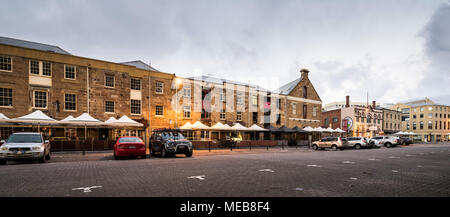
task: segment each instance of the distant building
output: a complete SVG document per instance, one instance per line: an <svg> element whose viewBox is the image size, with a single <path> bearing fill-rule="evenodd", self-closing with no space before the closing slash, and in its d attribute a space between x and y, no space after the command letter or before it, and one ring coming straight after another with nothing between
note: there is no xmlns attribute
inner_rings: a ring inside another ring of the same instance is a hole
<svg viewBox="0 0 450 217"><path fill-rule="evenodd" d="M413 138L418 141L436 142L443 141L450 141L450 106L437 103L428 98L402 102L395 105L391 109L401 112L401 131L411 131L417 134Z"/></svg>

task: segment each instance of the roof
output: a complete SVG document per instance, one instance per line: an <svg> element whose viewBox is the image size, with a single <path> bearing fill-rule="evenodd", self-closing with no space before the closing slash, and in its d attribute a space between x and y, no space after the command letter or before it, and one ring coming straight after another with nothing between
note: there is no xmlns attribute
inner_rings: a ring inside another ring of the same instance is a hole
<svg viewBox="0 0 450 217"><path fill-rule="evenodd" d="M225 79L212 77L207 75L203 75L199 76L196 76L187 78L196 81L200 81L219 84L229 83L243 86L247 86L255 88L256 88L257 91L271 92L269 90L261 87L257 85L254 85L247 83L236 81Z"/></svg>
<svg viewBox="0 0 450 217"><path fill-rule="evenodd" d="M57 53L62 54L71 55L73 55L68 52L64 50L57 46L28 41L17 39L0 36L0 44L2 44L14 46L27 48L39 50L44 51Z"/></svg>
<svg viewBox="0 0 450 217"><path fill-rule="evenodd" d="M290 93L298 84L301 80L301 78L299 78L295 80L290 82L285 85L284 85L276 90L274 92L285 95L291 94Z"/></svg>
<svg viewBox="0 0 450 217"><path fill-rule="evenodd" d="M140 60L136 60L136 61L123 62L119 63L122 64L131 66L135 66L137 68L147 70L153 71L157 71L159 72L158 70L154 68Z"/></svg>

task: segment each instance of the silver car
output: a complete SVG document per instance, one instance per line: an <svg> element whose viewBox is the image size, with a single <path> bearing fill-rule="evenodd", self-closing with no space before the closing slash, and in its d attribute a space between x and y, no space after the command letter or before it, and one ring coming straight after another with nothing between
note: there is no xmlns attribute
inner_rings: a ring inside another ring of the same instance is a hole
<svg viewBox="0 0 450 217"><path fill-rule="evenodd" d="M7 141L1 140L2 144L0 147L0 165L6 165L8 160L23 160L28 159L35 160L39 160L39 162L43 163L51 158L50 149L50 145L48 140L44 140L40 133L13 133L8 139Z"/></svg>
<svg viewBox="0 0 450 217"><path fill-rule="evenodd" d="M351 137L347 138L350 147L352 147L356 149L365 148L369 148L372 146L369 143L367 138L363 137Z"/></svg>

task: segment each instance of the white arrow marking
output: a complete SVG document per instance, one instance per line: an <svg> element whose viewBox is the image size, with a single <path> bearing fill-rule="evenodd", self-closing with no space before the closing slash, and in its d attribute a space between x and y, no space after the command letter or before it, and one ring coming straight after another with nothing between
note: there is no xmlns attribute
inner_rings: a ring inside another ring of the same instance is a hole
<svg viewBox="0 0 450 217"><path fill-rule="evenodd" d="M297 188L294 190L299 191L303 191L305 189L301 188Z"/></svg>
<svg viewBox="0 0 450 217"><path fill-rule="evenodd" d="M89 193L93 191L90 189L100 188L103 186L92 186L90 187L86 187L72 188L72 190L83 190L83 193Z"/></svg>
<svg viewBox="0 0 450 217"><path fill-rule="evenodd" d="M374 161L379 161L379 160L374 158L371 158L367 160Z"/></svg>
<svg viewBox="0 0 450 217"><path fill-rule="evenodd" d="M307 165L307 167L321 167L323 166L312 164L314 165Z"/></svg>
<svg viewBox="0 0 450 217"><path fill-rule="evenodd" d="M202 175L198 176L192 176L186 178L193 179L205 180L205 175Z"/></svg>
<svg viewBox="0 0 450 217"><path fill-rule="evenodd" d="M261 169L258 171L265 172L275 172L273 170L269 169Z"/></svg>
<svg viewBox="0 0 450 217"><path fill-rule="evenodd" d="M392 170L393 173L397 173L399 171L395 170Z"/></svg>
<svg viewBox="0 0 450 217"><path fill-rule="evenodd" d="M344 161L341 163L348 164L355 164L355 162L348 161Z"/></svg>
<svg viewBox="0 0 450 217"><path fill-rule="evenodd" d="M350 177L351 180L356 180L358 179L354 177Z"/></svg>

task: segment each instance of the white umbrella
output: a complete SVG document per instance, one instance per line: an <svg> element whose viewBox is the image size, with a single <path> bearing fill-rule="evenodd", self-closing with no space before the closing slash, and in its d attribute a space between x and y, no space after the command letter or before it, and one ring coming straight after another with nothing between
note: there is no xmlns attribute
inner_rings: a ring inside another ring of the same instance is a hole
<svg viewBox="0 0 450 217"><path fill-rule="evenodd" d="M180 127L180 129L187 130L193 129L192 128L192 124L189 122L187 122L187 123Z"/></svg>
<svg viewBox="0 0 450 217"><path fill-rule="evenodd" d="M314 131L319 132L324 132L325 128L324 130L322 127L321 127L314 128Z"/></svg>
<svg viewBox="0 0 450 217"><path fill-rule="evenodd" d="M209 128L212 130L233 130L230 126L226 124L221 124L223 123L219 122L215 124L215 125Z"/></svg>
<svg viewBox="0 0 450 217"><path fill-rule="evenodd" d="M70 115L65 118L61 120L63 122L72 120L75 118L71 115Z"/></svg>
<svg viewBox="0 0 450 217"><path fill-rule="evenodd" d="M211 128L205 125L199 121L198 121L196 122L192 125L192 129L206 130Z"/></svg>
<svg viewBox="0 0 450 217"><path fill-rule="evenodd" d="M331 133L335 131L330 127L326 128L328 129L324 129L324 132L330 132Z"/></svg>
<svg viewBox="0 0 450 217"><path fill-rule="evenodd" d="M56 121L55 119L51 118L43 113L42 111L38 110L36 110L36 111L24 116L19 117L14 119L14 120L18 120L39 121Z"/></svg>
<svg viewBox="0 0 450 217"><path fill-rule="evenodd" d="M338 128L336 129L335 130L335 131L340 133L344 133L347 132L339 128Z"/></svg>
<svg viewBox="0 0 450 217"><path fill-rule="evenodd" d="M117 119L113 117L110 117L109 119L105 121L105 123L110 124L118 121L117 120Z"/></svg>
<svg viewBox="0 0 450 217"><path fill-rule="evenodd" d="M307 128L306 126L303 130L310 132L314 131L314 129L312 127L308 126Z"/></svg>
<svg viewBox="0 0 450 217"><path fill-rule="evenodd" d="M227 124L224 124L222 127L227 130L233 130L232 127Z"/></svg>
<svg viewBox="0 0 450 217"><path fill-rule="evenodd" d="M9 120L9 118L5 115L2 113L0 113L0 120Z"/></svg>
<svg viewBox="0 0 450 217"><path fill-rule="evenodd" d="M264 128L257 126L259 125L253 124L252 126L248 128L248 130L255 131L270 131L268 129L264 129Z"/></svg>
<svg viewBox="0 0 450 217"><path fill-rule="evenodd" d="M245 127L238 123L236 123L232 128L232 129L240 131L248 131L248 128Z"/></svg>
<svg viewBox="0 0 450 217"><path fill-rule="evenodd" d="M139 126L139 127L143 126L143 124L135 121L129 118L129 117L125 115L124 114L121 118L116 121L112 123L112 125L129 126Z"/></svg>

